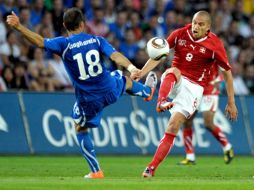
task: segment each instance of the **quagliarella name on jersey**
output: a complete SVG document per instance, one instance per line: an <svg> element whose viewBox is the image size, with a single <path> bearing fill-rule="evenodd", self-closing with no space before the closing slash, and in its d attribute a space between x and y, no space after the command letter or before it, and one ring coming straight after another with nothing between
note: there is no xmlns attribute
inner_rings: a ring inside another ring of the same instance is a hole
<svg viewBox="0 0 254 190"><path fill-rule="evenodd" d="M75 43L70 44L69 49L78 48L82 46L88 45L89 44L96 43L96 39L92 39L91 37L91 39L83 41L79 41Z"/></svg>

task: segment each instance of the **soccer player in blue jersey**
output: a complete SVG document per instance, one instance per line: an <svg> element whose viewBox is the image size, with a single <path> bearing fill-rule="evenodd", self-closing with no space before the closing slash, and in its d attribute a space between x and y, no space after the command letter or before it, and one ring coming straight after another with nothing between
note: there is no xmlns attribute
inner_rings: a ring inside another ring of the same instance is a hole
<svg viewBox="0 0 254 190"><path fill-rule="evenodd" d="M91 172L83 177L88 178L103 178L104 175L95 156L94 146L88 131L89 128L98 127L102 116L102 110L107 106L117 101L124 91L126 91L132 95L142 96L147 101L151 100L157 83L157 78L155 73L149 73L145 83L146 85L133 81L128 77L122 76L120 71L109 72L105 67L103 56L106 56L116 63L126 68L130 73L138 73L139 71L127 58L117 51L102 37L91 35L84 32L85 26L85 20L81 11L76 8L70 8L64 14L63 19L64 23L63 24L67 31L68 37L45 38L31 31L22 25L13 11L11 15L7 15L7 23L21 33L27 39L32 43L39 47L61 56L67 71L75 89L76 102L73 108L72 116L74 120L78 140L82 154L91 168Z"/></svg>

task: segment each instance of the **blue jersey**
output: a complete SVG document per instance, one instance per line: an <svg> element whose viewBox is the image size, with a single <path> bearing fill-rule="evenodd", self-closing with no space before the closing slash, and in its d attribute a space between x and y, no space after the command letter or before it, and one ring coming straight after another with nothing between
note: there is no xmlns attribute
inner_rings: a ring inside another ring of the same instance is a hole
<svg viewBox="0 0 254 190"><path fill-rule="evenodd" d="M83 33L75 34L68 37L60 37L49 39L44 39L44 45L45 49L62 57L63 62L69 76L73 83L75 90L76 97L79 102L88 101L94 100L99 98L104 95L111 89L115 88L115 82L113 81L109 71L107 71L103 56L110 57L112 53L116 51L103 37L101 37Z"/></svg>

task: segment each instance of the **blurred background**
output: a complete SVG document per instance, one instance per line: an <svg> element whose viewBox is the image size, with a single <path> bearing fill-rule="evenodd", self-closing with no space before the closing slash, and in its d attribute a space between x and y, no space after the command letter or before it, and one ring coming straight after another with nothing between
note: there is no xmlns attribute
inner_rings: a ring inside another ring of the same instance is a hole
<svg viewBox="0 0 254 190"><path fill-rule="evenodd" d="M233 72L235 94L239 95L236 99L239 110L239 120L235 123L228 122L222 114L226 103L224 83L221 84L221 100L220 109L216 121L221 124L239 153L254 154L253 138L254 88L254 0L113 0L0 0L0 138L0 153L78 153L73 126L73 122L69 116L74 102L73 88L62 63L61 58L35 47L6 25L6 17L12 10L19 16L22 24L46 38L50 38L67 34L62 25L62 19L65 9L72 7L79 7L86 17L86 29L88 33L103 36L118 50L131 60L138 68L142 67L148 59L145 48L146 42L151 38L155 36L166 38L172 31L189 23L194 13L199 10L208 10L212 17L212 32L216 33L224 43ZM153 152L165 128L169 114L157 115L154 108L155 102L146 104L140 100L124 96L120 102L105 110L102 126L98 131L93 132L93 137L99 153L129 153L134 154L138 152L147 153ZM221 153L220 147L211 144L218 144L201 129L203 122L202 117L198 116L195 120L195 128L198 133L194 140L199 153ZM162 64L155 69L159 78L166 68L170 67L172 55ZM108 69L113 70L118 69L115 65L108 60ZM182 148L182 140L179 136L175 146ZM183 152L183 149L176 148L176 152ZM119 104L123 110L119 111Z"/></svg>
<svg viewBox="0 0 254 190"><path fill-rule="evenodd" d="M83 12L86 18L87 24L87 32L107 38L114 46L118 50L131 60L137 67L141 68L148 58L145 49L146 42L154 36L167 37L173 30L183 26L190 22L194 13L199 10L206 10L210 12L213 22L212 31L218 35L224 42L230 62L233 68L235 92L238 95L254 94L254 0L209 0L211 1L200 0L109 0L0 0L0 91L22 90L35 91L61 91L72 90L71 84L65 72L60 58L54 55L51 55L31 45L6 25L5 20L7 15L13 10L20 16L21 23L44 37L55 37L61 35L67 35L62 25L63 21L62 18L64 10L74 6L80 8ZM170 61L167 62L156 69L159 76L166 68L170 66ZM117 67L109 62L109 68L113 70ZM223 85L221 85L222 94L226 92Z"/></svg>

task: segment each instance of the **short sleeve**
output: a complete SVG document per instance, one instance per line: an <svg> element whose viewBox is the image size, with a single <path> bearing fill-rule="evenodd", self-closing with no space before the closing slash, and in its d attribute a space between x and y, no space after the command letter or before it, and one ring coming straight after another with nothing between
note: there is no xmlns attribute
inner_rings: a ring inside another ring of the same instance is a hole
<svg viewBox="0 0 254 190"><path fill-rule="evenodd" d="M179 33L179 29L178 29L174 31L168 36L167 41L170 47L170 49L175 47L177 39L177 37Z"/></svg>
<svg viewBox="0 0 254 190"><path fill-rule="evenodd" d="M44 41L44 46L45 50L50 51L48 52L54 53L60 56L62 56L62 54L67 45L66 40L64 37L58 37L54 38L45 38Z"/></svg>
<svg viewBox="0 0 254 190"><path fill-rule="evenodd" d="M97 41L98 41L101 52L108 57L110 57L112 53L116 51L115 49L105 38L101 37L97 36L99 37L96 37Z"/></svg>
<svg viewBox="0 0 254 190"><path fill-rule="evenodd" d="M231 69L231 65L229 64L226 52L224 47L221 41L219 40L218 39L218 43L215 53L215 59L218 65L225 70L226 70L226 71Z"/></svg>

